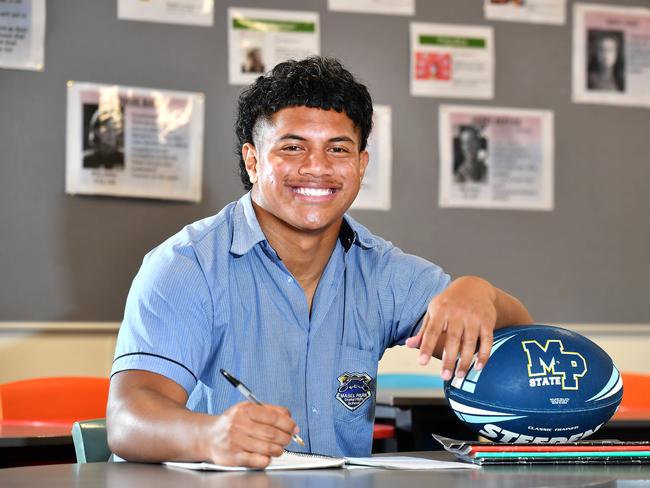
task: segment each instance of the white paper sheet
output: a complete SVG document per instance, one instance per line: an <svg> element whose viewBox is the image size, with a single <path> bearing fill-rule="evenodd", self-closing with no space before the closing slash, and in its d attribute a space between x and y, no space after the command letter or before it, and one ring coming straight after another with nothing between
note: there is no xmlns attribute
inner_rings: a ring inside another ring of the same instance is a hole
<svg viewBox="0 0 650 488"><path fill-rule="evenodd" d="M494 97L494 62L493 31L491 27L484 27L442 24L418 23L412 22L410 30L410 57L411 61L410 76L410 84L411 94L415 96L446 97L489 99Z"/></svg>
<svg viewBox="0 0 650 488"><path fill-rule="evenodd" d="M139 197L178 200L201 201L201 188L203 145L204 96L199 93L182 92L89 83L68 82L67 119L66 193Z"/></svg>
<svg viewBox="0 0 650 488"><path fill-rule="evenodd" d="M0 68L20 69L42 71L44 67L45 18L46 14L45 0L0 0Z"/></svg>
<svg viewBox="0 0 650 488"><path fill-rule="evenodd" d="M367 148L369 155L369 163L366 170L359 193L351 207L353 209L382 210L391 210L392 162L392 134L391 107L383 105L374 105L373 129L369 138Z"/></svg>
<svg viewBox="0 0 650 488"><path fill-rule="evenodd" d="M547 210L553 210L553 174L554 150L553 113L549 111L491 107L442 105L439 110L439 206L444 207L456 207Z"/></svg>
<svg viewBox="0 0 650 488"><path fill-rule="evenodd" d="M501 20L532 23L541 23L561 25L565 23L566 19L566 0L484 0L484 10L486 18L496 20Z"/></svg>
<svg viewBox="0 0 650 488"><path fill-rule="evenodd" d="M214 0L118 0L118 19L164 23L183 24L189 25L208 26L213 26Z"/></svg>
<svg viewBox="0 0 650 488"><path fill-rule="evenodd" d="M291 470L314 469L341 467L345 462L345 458L340 458L291 452L286 451L279 457L272 458L271 463L264 470L268 471L281 470ZM176 462L165 462L167 466L186 469L210 471L249 471L253 469L239 466L227 466L204 462L200 463Z"/></svg>
<svg viewBox="0 0 650 488"><path fill-rule="evenodd" d="M369 14L404 15L415 15L415 0L356 0L352 1L348 0L328 0L328 10Z"/></svg>
<svg viewBox="0 0 650 488"><path fill-rule="evenodd" d="M574 8L573 51L573 101L581 103L595 103L650 107L650 9L584 4L577 3Z"/></svg>
<svg viewBox="0 0 650 488"><path fill-rule="evenodd" d="M320 38L319 15L314 12L305 12L260 9L228 8L228 23L229 83L246 85L252 83L257 77L273 68L276 64L289 59L300 59L312 55L320 54Z"/></svg>

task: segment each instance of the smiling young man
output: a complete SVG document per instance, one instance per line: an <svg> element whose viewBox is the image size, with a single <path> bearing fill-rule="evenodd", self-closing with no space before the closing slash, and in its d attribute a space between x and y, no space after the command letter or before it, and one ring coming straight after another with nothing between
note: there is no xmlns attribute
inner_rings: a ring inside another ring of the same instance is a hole
<svg viewBox="0 0 650 488"><path fill-rule="evenodd" d="M116 350L108 408L108 431L111 450L125 459L141 461L189 460L264 467L290 443L292 435L299 432L306 445L291 444L291 449L336 455L361 456L370 455L377 364L386 348L401 343L420 348L419 364L426 365L432 354L443 358L443 378L449 379L460 354L456 375L464 375L478 347L477 368L488 359L495 327L533 322L521 302L478 277L461 277L452 282L439 266L404 252L371 233L345 213L357 195L368 161L366 145L372 124L372 103L368 90L334 59L314 57L280 64L241 94L236 128L242 181L249 192L214 216L190 225L147 255L130 291ZM221 367L245 383L265 405L250 404L219 373Z"/></svg>

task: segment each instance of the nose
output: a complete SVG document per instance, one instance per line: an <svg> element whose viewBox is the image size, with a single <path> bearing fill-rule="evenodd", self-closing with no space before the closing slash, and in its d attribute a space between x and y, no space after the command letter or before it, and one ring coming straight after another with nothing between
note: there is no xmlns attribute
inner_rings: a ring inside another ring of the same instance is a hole
<svg viewBox="0 0 650 488"><path fill-rule="evenodd" d="M302 175L307 175L315 177L329 176L333 174L333 169L332 165L324 151L310 151L302 161L298 171Z"/></svg>

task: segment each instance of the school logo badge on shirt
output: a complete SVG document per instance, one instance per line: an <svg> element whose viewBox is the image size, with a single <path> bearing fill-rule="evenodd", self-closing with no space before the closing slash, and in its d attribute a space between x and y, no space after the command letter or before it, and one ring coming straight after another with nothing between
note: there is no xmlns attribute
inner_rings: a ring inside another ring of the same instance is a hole
<svg viewBox="0 0 650 488"><path fill-rule="evenodd" d="M337 392L336 397L348 410L353 411L360 407L365 401L372 397L371 383L372 379L367 373L351 373L347 372L338 377L339 385Z"/></svg>

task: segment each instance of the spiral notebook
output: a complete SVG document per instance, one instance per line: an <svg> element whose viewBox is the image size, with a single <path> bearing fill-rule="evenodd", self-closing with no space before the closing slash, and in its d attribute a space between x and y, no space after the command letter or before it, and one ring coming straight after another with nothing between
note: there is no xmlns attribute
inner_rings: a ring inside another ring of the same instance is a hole
<svg viewBox="0 0 650 488"><path fill-rule="evenodd" d="M271 463L264 469L268 471L273 470L290 470L313 469L342 467L345 463L347 459L315 454L301 453L289 451L285 451L281 456L272 458ZM238 466L227 466L204 462L197 463L185 462L164 462L165 465L172 467L196 470L211 471L247 471L255 469Z"/></svg>

